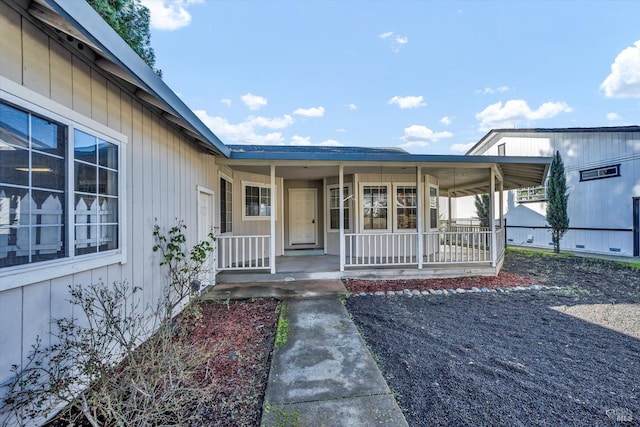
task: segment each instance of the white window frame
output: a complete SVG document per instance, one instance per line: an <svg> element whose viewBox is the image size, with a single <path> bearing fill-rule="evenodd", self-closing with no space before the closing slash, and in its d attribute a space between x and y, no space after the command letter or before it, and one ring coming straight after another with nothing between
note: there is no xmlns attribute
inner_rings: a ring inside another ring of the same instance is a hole
<svg viewBox="0 0 640 427"><path fill-rule="evenodd" d="M222 212L221 205L223 194L222 188L219 188L219 204L218 208L219 212L219 225L220 235L232 235L234 226L233 216L234 206L233 199L235 186L232 178L225 174L219 171L219 182L224 179L227 183L232 185L231 198L231 214L232 218L231 229L232 230L223 232L222 227L223 218L226 214L226 212Z"/></svg>
<svg viewBox="0 0 640 427"><path fill-rule="evenodd" d="M269 189L272 193L276 193L276 194L270 194L270 200L274 200L273 197L277 195L277 186L275 191L271 191L271 187L270 184L261 183L246 181L242 181L242 221L268 221L275 212L271 212L271 215L261 216L254 216L246 215L246 187L256 187ZM276 209L276 204L273 202L274 210Z"/></svg>
<svg viewBox="0 0 640 427"><path fill-rule="evenodd" d="M394 182L393 185L393 224L392 228L395 233L412 233L417 232L417 215L419 214L418 203L418 187L415 182ZM397 220L399 216L398 211L399 208L397 204L397 191L398 187L411 187L415 188L416 200L416 227L412 228L399 228L397 225Z"/></svg>
<svg viewBox="0 0 640 427"><path fill-rule="evenodd" d="M66 177L65 202L67 208L65 225L67 257L53 260L0 268L0 291L6 290L109 265L119 263L123 264L127 262L126 243L127 227L126 211L126 181L126 145L129 139L124 135L112 129L10 80L0 76L0 99L39 116L53 120L67 127L68 136L65 163L68 171ZM75 256L74 173L73 163L74 133L75 129L81 130L118 146L118 248L107 251Z"/></svg>
<svg viewBox="0 0 640 427"><path fill-rule="evenodd" d="M425 223L429 225L428 227L424 227L431 231L437 230L439 229L440 201L439 186L434 184L429 183L426 187L425 208L426 206L426 219ZM434 188L436 191L435 201L436 205L436 221L435 228L431 222L431 188Z"/></svg>
<svg viewBox="0 0 640 427"><path fill-rule="evenodd" d="M361 233L388 233L393 231L393 207L389 205L391 199L390 195L393 190L392 184L389 182L361 182L359 185L359 205L358 207ZM364 187L380 187L387 186L387 205L385 209L387 210L387 227L384 229L367 229L364 227L365 223L364 218L365 218L364 211L365 209L363 205L364 201Z"/></svg>
<svg viewBox="0 0 640 427"><path fill-rule="evenodd" d="M334 190L339 189L339 184L333 184L327 186L326 202L327 210L326 215L327 219L326 224L327 233L339 233L341 228L331 229L331 191ZM353 210L355 209L354 196L344 202L344 206L347 207L348 205L348 213L349 211L348 219L350 227L348 229L344 229L345 232L352 232L353 228ZM351 195L353 195L352 188L352 183L344 183L342 187L347 189L345 194L343 194L343 197L346 198ZM339 211L339 207L337 208L333 208Z"/></svg>

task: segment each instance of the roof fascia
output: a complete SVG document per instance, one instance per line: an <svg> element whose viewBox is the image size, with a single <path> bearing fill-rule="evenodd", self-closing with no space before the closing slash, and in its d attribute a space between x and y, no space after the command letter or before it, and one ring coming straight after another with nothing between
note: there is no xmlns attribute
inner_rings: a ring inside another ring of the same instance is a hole
<svg viewBox="0 0 640 427"><path fill-rule="evenodd" d="M193 112L166 84L91 7L86 1L70 0L43 0L54 10L99 48L109 59L120 67L144 88L148 92L167 103L176 115L181 118L200 133L215 150L224 156L229 158L230 150Z"/></svg>

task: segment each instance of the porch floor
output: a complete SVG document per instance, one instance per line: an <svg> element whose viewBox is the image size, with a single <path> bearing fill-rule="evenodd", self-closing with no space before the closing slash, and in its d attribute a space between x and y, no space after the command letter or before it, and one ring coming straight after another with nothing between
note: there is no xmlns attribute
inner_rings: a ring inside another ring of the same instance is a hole
<svg viewBox="0 0 640 427"><path fill-rule="evenodd" d="M335 255L306 255L304 256L276 256L276 274L270 274L268 270L238 271L222 271L216 277L216 285L202 298L227 299L232 293L239 298L264 297L289 298L304 297L317 297L337 295L346 295L346 290L340 279L356 278L374 280L444 278L470 276L496 276L502 264L502 259L495 268L488 263L424 264L422 270L413 265L399 266L355 267L347 267L344 272L339 272L339 257Z"/></svg>

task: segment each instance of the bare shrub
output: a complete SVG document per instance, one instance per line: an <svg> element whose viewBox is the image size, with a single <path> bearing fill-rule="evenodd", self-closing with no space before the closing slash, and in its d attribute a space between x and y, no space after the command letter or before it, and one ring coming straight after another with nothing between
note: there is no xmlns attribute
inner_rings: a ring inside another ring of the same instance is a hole
<svg viewBox="0 0 640 427"><path fill-rule="evenodd" d="M44 346L39 336L34 343L24 366L12 365L13 376L2 386L7 391L0 407L0 414L4 414L4 425L24 425L43 421L62 407L56 418L71 423L79 421L95 425L129 426L198 424L215 395L215 387L205 367L209 351L185 340L189 322L175 322L173 317L177 308L199 291L191 285L204 272L204 266L213 249L213 236L189 250L185 249L184 224L179 223L164 236L157 225L154 229L156 243L153 249L163 255L162 265L167 267L168 282L164 288L163 296L152 310L141 309L140 288L118 281L110 286L101 283L85 286L70 286L70 302L85 315L82 323L75 317L55 320L50 346ZM198 302L192 299L187 306L189 315L198 315Z"/></svg>

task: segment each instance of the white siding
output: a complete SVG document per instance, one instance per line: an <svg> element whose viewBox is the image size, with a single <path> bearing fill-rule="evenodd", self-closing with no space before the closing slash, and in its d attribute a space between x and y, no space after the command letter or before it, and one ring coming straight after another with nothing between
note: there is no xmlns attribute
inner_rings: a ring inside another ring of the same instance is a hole
<svg viewBox="0 0 640 427"><path fill-rule="evenodd" d="M495 138L494 143L478 154L497 155L497 146L505 143L505 154L511 156L552 156L556 150L560 152L565 168L570 196L568 210L570 221L570 227L579 229L569 231L562 240L562 248L568 250L633 255L632 229L633 225L632 198L640 196L640 132L603 131L599 132L568 132L522 133ZM508 224L524 226L522 214L510 215L509 211L518 206L546 216L546 203L539 202L518 204L513 193L506 195L505 211ZM549 247L550 233L544 230L510 228L508 234L509 244L519 244L526 241L527 236L533 234L535 239L531 246ZM620 164L621 176L596 180L580 182L580 171ZM459 218L476 216L472 197L455 200L455 215Z"/></svg>
<svg viewBox="0 0 640 427"><path fill-rule="evenodd" d="M144 304L153 304L159 295L165 273L159 266L158 255L152 252L154 217L164 230L173 225L176 218L184 220L188 227L187 236L189 245L197 242L196 186L217 188L217 168L212 157L198 149L173 125L164 121L156 111L138 101L125 84L106 74L58 40L50 38L35 25L32 18L0 0L0 74L30 90L125 135L129 141L120 148L126 151L127 164L120 166L126 181L126 211L122 222L126 231L121 245L127 252L126 263L119 263L56 278L54 267L49 280L9 289L0 293L0 320L5 327L0 329L0 383L9 376L8 367L13 363L21 363L37 335L49 341L50 319L72 315L68 291L69 284L85 286L102 281L106 283L126 280L133 285L143 287Z"/></svg>

